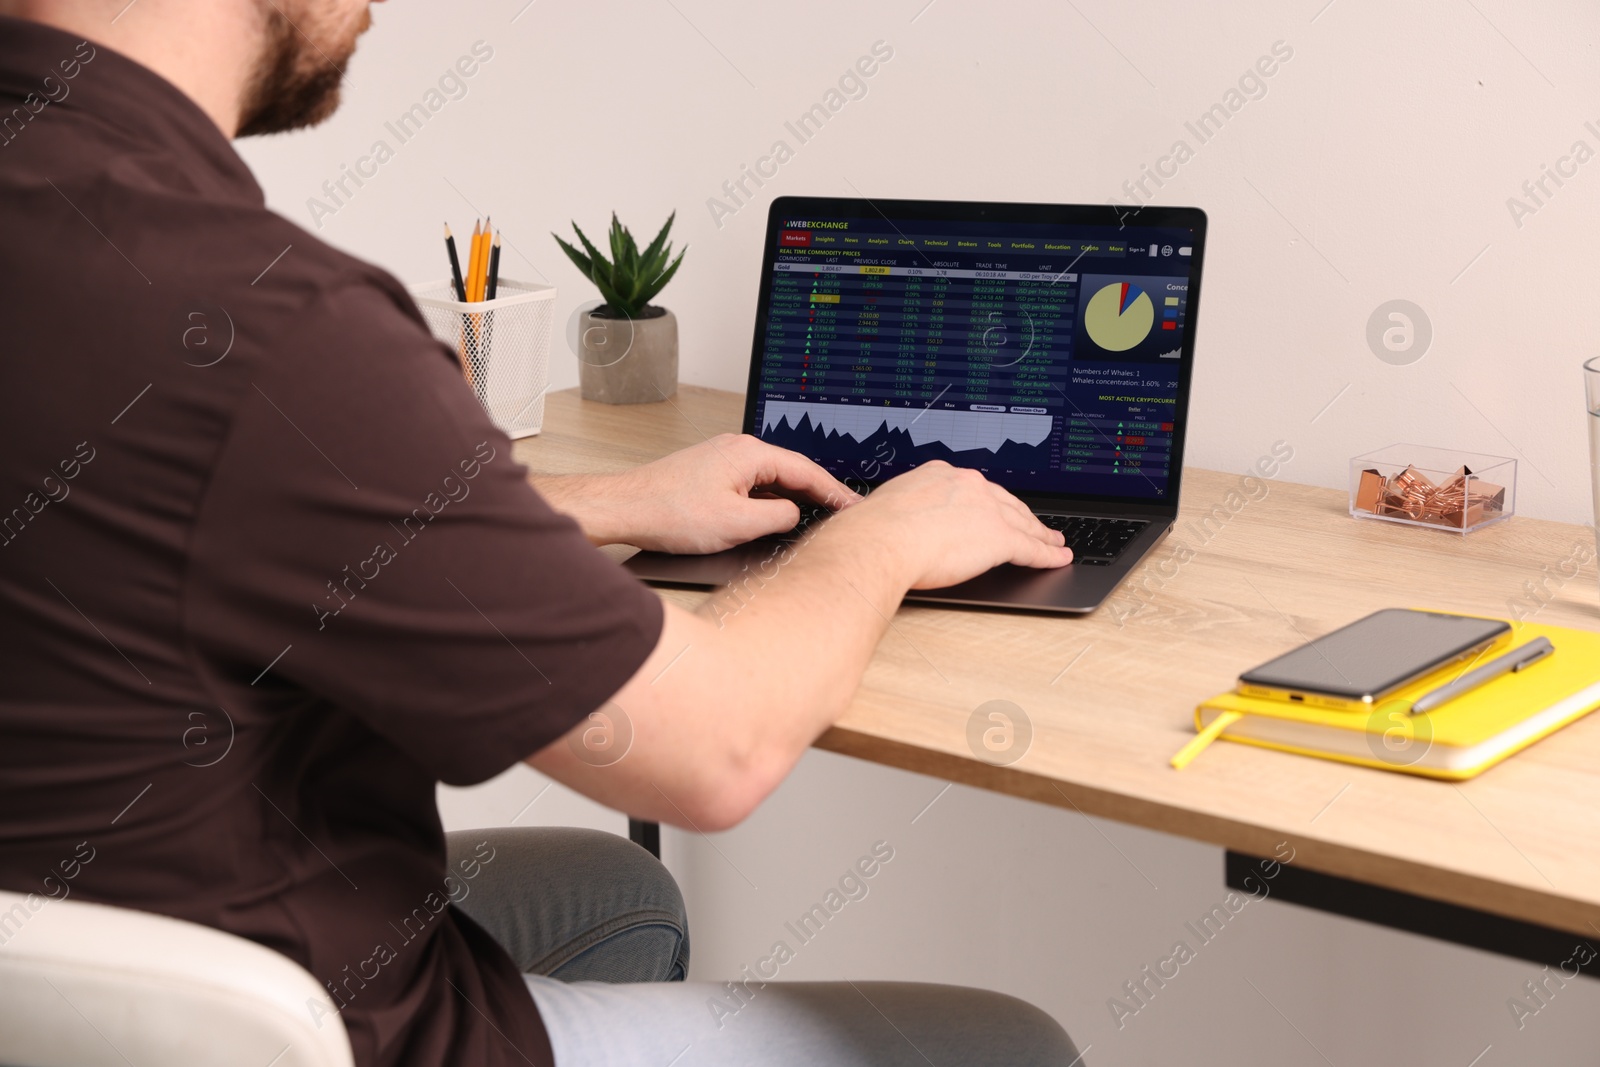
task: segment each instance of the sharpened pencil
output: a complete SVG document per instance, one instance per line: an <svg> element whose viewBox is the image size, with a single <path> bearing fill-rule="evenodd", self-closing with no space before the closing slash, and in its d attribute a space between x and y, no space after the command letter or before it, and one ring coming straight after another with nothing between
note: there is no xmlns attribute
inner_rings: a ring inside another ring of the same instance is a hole
<svg viewBox="0 0 1600 1067"><path fill-rule="evenodd" d="M493 300L497 295L499 268L501 255L501 236L497 232L494 237L488 270L488 277L486 299Z"/></svg>
<svg viewBox="0 0 1600 1067"><path fill-rule="evenodd" d="M444 226L444 234L452 276L452 284L458 301L464 302L466 298L465 284L461 271L457 248L449 226L447 222Z"/></svg>
<svg viewBox="0 0 1600 1067"><path fill-rule="evenodd" d="M469 248L467 270L467 274L464 287L463 300L467 302L475 301L479 277L479 266L482 237L481 225L476 220Z"/></svg>
<svg viewBox="0 0 1600 1067"><path fill-rule="evenodd" d="M483 225L481 242L477 249L474 266L475 284L471 291L471 299L477 303L485 299L488 277L488 271L491 246L492 222L491 218L486 218Z"/></svg>

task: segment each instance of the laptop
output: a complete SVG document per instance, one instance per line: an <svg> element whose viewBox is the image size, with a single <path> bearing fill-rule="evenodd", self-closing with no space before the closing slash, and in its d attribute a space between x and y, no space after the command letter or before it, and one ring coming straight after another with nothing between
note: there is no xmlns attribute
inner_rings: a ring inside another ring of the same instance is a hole
<svg viewBox="0 0 1600 1067"><path fill-rule="evenodd" d="M859 492L934 458L977 469L1021 498L1046 525L1063 532L1076 557L1066 568L1041 571L1006 564L954 587L909 592L911 602L1077 614L1094 611L1171 528L1178 508L1206 222L1200 209L785 197L773 201L767 221L743 432L808 456ZM653 584L706 587L727 584L826 517L825 509L804 509L797 529L708 556L639 552L625 565Z"/></svg>

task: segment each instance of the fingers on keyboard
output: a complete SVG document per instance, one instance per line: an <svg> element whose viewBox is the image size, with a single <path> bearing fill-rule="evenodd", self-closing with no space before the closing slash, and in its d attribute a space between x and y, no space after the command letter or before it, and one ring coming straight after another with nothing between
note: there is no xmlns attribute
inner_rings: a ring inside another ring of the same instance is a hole
<svg viewBox="0 0 1600 1067"><path fill-rule="evenodd" d="M1081 516L1039 515L1039 519L1048 527L1062 532L1067 545L1074 551L1074 562L1089 565L1108 565L1137 535L1145 525L1143 521Z"/></svg>

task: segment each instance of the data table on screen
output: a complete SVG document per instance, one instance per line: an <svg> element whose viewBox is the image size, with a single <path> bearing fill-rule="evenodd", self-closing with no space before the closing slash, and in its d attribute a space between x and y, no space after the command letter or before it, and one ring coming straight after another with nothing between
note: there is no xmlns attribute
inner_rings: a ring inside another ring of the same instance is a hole
<svg viewBox="0 0 1600 1067"><path fill-rule="evenodd" d="M761 352L757 381L759 433L765 439L811 456L839 474L865 456L886 475L936 458L1044 485L1072 476L1089 490L1160 497L1169 479L1177 366L1187 308L1187 278L1167 263L1143 264L1143 245L1093 238L1066 239L1030 234L912 233L868 226L853 233L783 230L758 335Z"/></svg>

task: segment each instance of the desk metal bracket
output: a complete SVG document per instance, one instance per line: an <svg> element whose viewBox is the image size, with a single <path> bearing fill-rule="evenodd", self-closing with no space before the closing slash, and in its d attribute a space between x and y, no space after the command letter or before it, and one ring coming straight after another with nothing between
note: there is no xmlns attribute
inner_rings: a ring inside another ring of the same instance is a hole
<svg viewBox="0 0 1600 1067"><path fill-rule="evenodd" d="M654 822L634 819L629 817L629 839L644 848L659 860L661 855L660 844L660 828L658 823Z"/></svg>
<svg viewBox="0 0 1600 1067"><path fill-rule="evenodd" d="M1584 959L1592 961L1600 946L1576 934L1298 867L1282 865L1271 883L1270 898L1551 967L1569 970L1582 968ZM1263 859L1227 850L1225 854L1225 885L1244 892L1259 892ZM1600 978L1592 969L1578 971L1592 978ZM1583 956L1573 958L1586 945L1591 946Z"/></svg>

